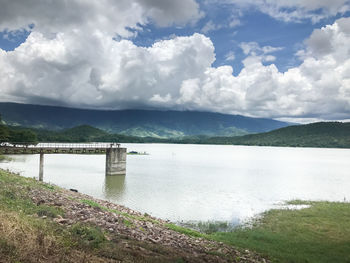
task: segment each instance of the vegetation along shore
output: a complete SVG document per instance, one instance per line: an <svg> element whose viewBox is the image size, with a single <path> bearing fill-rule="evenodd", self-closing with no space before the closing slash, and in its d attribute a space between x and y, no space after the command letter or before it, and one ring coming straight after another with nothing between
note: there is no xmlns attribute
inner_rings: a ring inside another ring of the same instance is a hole
<svg viewBox="0 0 350 263"><path fill-rule="evenodd" d="M268 211L248 226L242 226L229 232L200 232L178 226L170 222L158 219L106 201L95 199L89 196L20 176L0 169L0 262L350 262L350 238L350 204L346 202L341 203L293 201L288 204L308 204L309 208L298 210L279 209Z"/></svg>
<svg viewBox="0 0 350 263"><path fill-rule="evenodd" d="M238 249L220 242L208 239L197 232L179 227L169 222L154 218L146 214L142 214L122 206L93 198L83 194L63 189L55 186L19 176L0 169L0 262L270 262L261 256L246 249Z"/></svg>

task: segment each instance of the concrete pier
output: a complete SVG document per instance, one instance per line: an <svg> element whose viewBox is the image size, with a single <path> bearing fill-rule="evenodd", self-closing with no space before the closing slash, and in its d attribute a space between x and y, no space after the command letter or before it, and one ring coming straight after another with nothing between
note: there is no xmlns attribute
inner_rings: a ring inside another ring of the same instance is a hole
<svg viewBox="0 0 350 263"><path fill-rule="evenodd" d="M44 153L40 153L40 157L39 170L39 181L43 181L43 177L44 165Z"/></svg>
<svg viewBox="0 0 350 263"><path fill-rule="evenodd" d="M39 175L39 180L43 182L44 166L44 154L106 154L106 175L126 175L126 162L127 148L120 148L120 144L115 142L107 143L40 143L36 145L29 143L11 143L7 142L5 143L0 143L0 154L40 154Z"/></svg>
<svg viewBox="0 0 350 263"><path fill-rule="evenodd" d="M126 175L126 163L127 149L125 148L121 148L117 147L119 148L107 148L106 151L106 174L107 176L120 175Z"/></svg>

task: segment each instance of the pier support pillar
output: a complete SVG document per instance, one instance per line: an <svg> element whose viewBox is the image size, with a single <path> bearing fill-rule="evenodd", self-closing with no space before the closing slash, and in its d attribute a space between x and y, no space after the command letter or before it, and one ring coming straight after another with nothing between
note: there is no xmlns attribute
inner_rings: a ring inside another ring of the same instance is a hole
<svg viewBox="0 0 350 263"><path fill-rule="evenodd" d="M107 176L116 175L126 175L126 163L127 149L125 148L107 148L106 151L106 174Z"/></svg>
<svg viewBox="0 0 350 263"><path fill-rule="evenodd" d="M39 181L43 181L43 177L44 165L44 153L40 153L40 157L39 172Z"/></svg>

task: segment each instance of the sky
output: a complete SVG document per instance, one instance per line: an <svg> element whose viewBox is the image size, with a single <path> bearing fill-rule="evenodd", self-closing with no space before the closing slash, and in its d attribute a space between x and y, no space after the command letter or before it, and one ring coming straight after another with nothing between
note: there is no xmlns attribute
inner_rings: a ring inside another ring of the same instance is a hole
<svg viewBox="0 0 350 263"><path fill-rule="evenodd" d="M10 0L0 0L0 101L97 109L162 109L207 111L301 122L320 120L341 120L350 119L350 0L163 0Z"/></svg>

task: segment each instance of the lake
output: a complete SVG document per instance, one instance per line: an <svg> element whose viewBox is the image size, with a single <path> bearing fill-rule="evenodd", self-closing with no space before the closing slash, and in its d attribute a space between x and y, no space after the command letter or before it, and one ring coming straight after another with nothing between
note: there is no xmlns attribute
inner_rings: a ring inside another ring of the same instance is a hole
<svg viewBox="0 0 350 263"><path fill-rule="evenodd" d="M160 218L175 221L226 221L236 225L262 212L275 207L279 207L284 200L296 199L342 201L350 199L350 149L294 148L239 146L160 144L121 144L130 151L146 152L150 155L127 155L127 176L105 177L105 155L45 155L44 181L68 188L75 188L80 192L111 201ZM11 161L0 163L0 168L9 169L27 177L38 177L39 163L39 155L13 155Z"/></svg>

